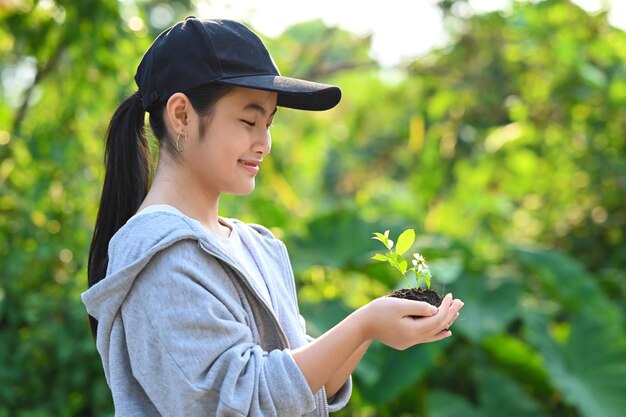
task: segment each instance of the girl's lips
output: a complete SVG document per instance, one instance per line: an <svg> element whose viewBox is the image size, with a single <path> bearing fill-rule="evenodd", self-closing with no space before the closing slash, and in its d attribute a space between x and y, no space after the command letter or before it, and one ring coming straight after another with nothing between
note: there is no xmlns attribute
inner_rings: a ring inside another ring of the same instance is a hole
<svg viewBox="0 0 626 417"><path fill-rule="evenodd" d="M261 161L255 160L244 160L240 159L236 162L242 167L252 174L255 175L259 173L259 165Z"/></svg>

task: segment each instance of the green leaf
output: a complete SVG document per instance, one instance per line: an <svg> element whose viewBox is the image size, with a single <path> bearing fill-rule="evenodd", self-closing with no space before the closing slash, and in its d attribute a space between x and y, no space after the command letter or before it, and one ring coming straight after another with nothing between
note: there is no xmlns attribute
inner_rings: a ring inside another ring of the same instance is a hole
<svg viewBox="0 0 626 417"><path fill-rule="evenodd" d="M533 390L541 395L550 395L552 391L549 381L549 378L540 355L526 340L522 339L517 335L506 334L500 333L483 339L481 345L488 354L493 363L497 364L498 369L503 370L510 375L514 375L518 381L523 381L528 385L533 386Z"/></svg>
<svg viewBox="0 0 626 417"><path fill-rule="evenodd" d="M407 261L401 256L394 252L392 252L388 254L389 260L389 262L399 270L402 274L403 276L407 271Z"/></svg>
<svg viewBox="0 0 626 417"><path fill-rule="evenodd" d="M388 230L383 234L376 232L372 233L375 235L372 239L377 240L383 243L387 249L391 250L391 246L388 238L388 234Z"/></svg>
<svg viewBox="0 0 626 417"><path fill-rule="evenodd" d="M492 416L523 417L531 416L536 417L547 417L540 404L523 390L519 383L503 373L498 372L489 367L487 367L478 372L480 383L479 399L481 406L481 415L488 417Z"/></svg>
<svg viewBox="0 0 626 417"><path fill-rule="evenodd" d="M579 66L579 73L582 79L594 87L599 88L605 88L607 84L607 76L602 70L595 66L587 62L584 63Z"/></svg>
<svg viewBox="0 0 626 417"><path fill-rule="evenodd" d="M571 312L577 312L583 310L603 316L606 320L621 320L622 313L609 299L602 291L595 278L586 271L584 267L579 261L568 255L555 250L544 250L518 249L514 251L520 261L527 265L529 269L535 273L541 284L544 296L554 300Z"/></svg>
<svg viewBox="0 0 626 417"><path fill-rule="evenodd" d="M399 262L402 258L394 252L391 252L387 254L387 256L388 262L393 266L399 269Z"/></svg>
<svg viewBox="0 0 626 417"><path fill-rule="evenodd" d="M461 396L444 391L437 390L428 395L428 410L427 415L430 417L457 417L461 416L466 417L480 417L481 415L471 403Z"/></svg>
<svg viewBox="0 0 626 417"><path fill-rule="evenodd" d="M406 274L407 270L407 265L408 267L407 261L404 259L400 259L399 263L400 269L400 270L403 275Z"/></svg>
<svg viewBox="0 0 626 417"><path fill-rule="evenodd" d="M403 272L400 265L396 262L390 259L389 262L396 270L402 274L403 274Z"/></svg>
<svg viewBox="0 0 626 417"><path fill-rule="evenodd" d="M399 236L396 245L396 253L402 255L411 248L415 240L415 231L412 229L407 229Z"/></svg>
<svg viewBox="0 0 626 417"><path fill-rule="evenodd" d="M455 323L456 328L471 340L477 342L488 336L505 331L509 323L519 315L518 307L521 294L521 286L510 282L496 282L488 276L478 276L463 275L455 284L454 295L463 300L465 305L461 311L459 319Z"/></svg>
<svg viewBox="0 0 626 417"><path fill-rule="evenodd" d="M553 383L561 393L567 403L577 407L585 417L622 417L626 408L626 338L620 325L615 321L608 321L598 316L590 314L580 314L573 316L571 320L560 325L569 326L569 332L557 333L551 330L554 326L547 317L538 313L527 312L524 319L529 340L539 351Z"/></svg>
<svg viewBox="0 0 626 417"><path fill-rule="evenodd" d="M388 403L393 400L404 391L412 389L417 382L430 372L436 369L436 358L440 356L446 345L446 342L424 344L400 351L391 348L380 343L373 343L359 364L354 373L358 380L359 390L369 403L380 404ZM464 416L462 413L457 416Z"/></svg>
<svg viewBox="0 0 626 417"><path fill-rule="evenodd" d="M377 240L378 240L382 242L385 242L387 239L384 235L378 232L375 232L373 233L375 236L371 238Z"/></svg>
<svg viewBox="0 0 626 417"><path fill-rule="evenodd" d="M387 261L388 259L388 257L386 255L378 253L371 257L371 259L379 261Z"/></svg>
<svg viewBox="0 0 626 417"><path fill-rule="evenodd" d="M524 391L517 382L505 375L490 368L484 368L479 371L476 380L478 382L479 406L474 405L461 396L444 391L434 391L429 397L427 413L428 417L490 417L494 416L523 417L529 416L540 417L547 417L546 413L542 410L541 405Z"/></svg>
<svg viewBox="0 0 626 417"><path fill-rule="evenodd" d="M293 262L294 271L296 275L312 266L321 265L342 268L348 265L353 265L368 259L363 257L364 253L372 253L371 230L379 230L380 226L373 226L367 222L355 210L337 209L330 212L321 214L313 219L302 220L302 226L306 227L306 233L300 237L293 237L289 239L289 246ZM257 209L261 209L262 201L256 201L252 203ZM242 210L244 205L238 205Z"/></svg>

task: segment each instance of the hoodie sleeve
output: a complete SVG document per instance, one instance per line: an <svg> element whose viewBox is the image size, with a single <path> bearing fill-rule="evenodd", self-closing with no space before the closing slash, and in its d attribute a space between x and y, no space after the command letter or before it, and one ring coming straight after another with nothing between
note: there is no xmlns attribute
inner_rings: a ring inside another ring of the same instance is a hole
<svg viewBox="0 0 626 417"><path fill-rule="evenodd" d="M161 414L165 416L299 416L313 410L315 406L314 398L303 375L288 351L275 350L267 353L255 343L239 298L233 284L216 260L198 251L197 242L182 241L156 255L138 276L122 307L122 318L130 365L134 377Z"/></svg>
<svg viewBox="0 0 626 417"><path fill-rule="evenodd" d="M327 399L328 406L329 412L336 412L340 410L346 406L351 396L352 392L352 376L349 376L345 383L341 387L333 396ZM305 318L299 314L300 324L304 332L306 333L306 322ZM306 338L309 343L315 340L315 338L307 334Z"/></svg>

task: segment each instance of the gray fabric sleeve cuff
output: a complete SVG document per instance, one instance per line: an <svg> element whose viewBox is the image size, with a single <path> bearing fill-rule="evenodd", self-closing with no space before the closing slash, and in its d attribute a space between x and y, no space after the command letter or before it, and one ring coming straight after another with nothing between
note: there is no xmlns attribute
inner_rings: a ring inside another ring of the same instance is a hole
<svg viewBox="0 0 626 417"><path fill-rule="evenodd" d="M335 395L328 399L328 407L330 412L336 412L346 406L351 396L352 390L352 378L351 375Z"/></svg>
<svg viewBox="0 0 626 417"><path fill-rule="evenodd" d="M281 411L287 415L291 415L294 411L294 407L298 405L298 410L303 414L315 410L315 398L305 378L300 369L290 354L286 351L275 350L269 353L267 357L268 364L265 368L268 381L272 381L272 400L279 415L283 415ZM302 394L301 398L293 398L298 394ZM286 374L289 378L284 378Z"/></svg>

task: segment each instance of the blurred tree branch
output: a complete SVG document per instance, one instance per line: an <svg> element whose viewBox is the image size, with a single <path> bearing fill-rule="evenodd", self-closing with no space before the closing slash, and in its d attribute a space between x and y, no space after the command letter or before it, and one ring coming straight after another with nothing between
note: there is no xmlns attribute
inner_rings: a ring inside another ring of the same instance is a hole
<svg viewBox="0 0 626 417"><path fill-rule="evenodd" d="M22 102L15 114L15 115L12 125L12 131L14 134L18 134L23 122L26 117L33 92L37 85L50 73L54 70L62 54L66 48L65 36L61 36L56 48L53 53L47 61L43 63L38 63L36 70L36 74L33 83L25 90Z"/></svg>

